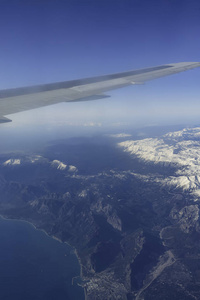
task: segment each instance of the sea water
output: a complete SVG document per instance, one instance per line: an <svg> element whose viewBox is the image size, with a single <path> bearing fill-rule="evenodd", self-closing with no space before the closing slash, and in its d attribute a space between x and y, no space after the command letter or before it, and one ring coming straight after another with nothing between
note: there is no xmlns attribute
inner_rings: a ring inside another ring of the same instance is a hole
<svg viewBox="0 0 200 300"><path fill-rule="evenodd" d="M7 300L80 300L84 300L84 294L83 289L76 284L72 285L72 279L80 274L80 266L72 248L68 245L60 242L48 236L43 232L35 229L31 224L23 221L11 220L6 220L0 217L0 299Z"/></svg>

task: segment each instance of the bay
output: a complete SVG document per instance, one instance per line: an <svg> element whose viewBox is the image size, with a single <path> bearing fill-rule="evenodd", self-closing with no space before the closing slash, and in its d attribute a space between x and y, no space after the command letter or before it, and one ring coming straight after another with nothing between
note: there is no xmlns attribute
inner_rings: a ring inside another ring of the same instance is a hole
<svg viewBox="0 0 200 300"><path fill-rule="evenodd" d="M80 266L72 247L64 243L62 243L48 236L43 232L35 229L32 225L27 222L15 220L6 220L0 217L0 299L9 300L56 300L75 300L73 299L84 300L84 290L76 284L72 285L72 278L80 275Z"/></svg>

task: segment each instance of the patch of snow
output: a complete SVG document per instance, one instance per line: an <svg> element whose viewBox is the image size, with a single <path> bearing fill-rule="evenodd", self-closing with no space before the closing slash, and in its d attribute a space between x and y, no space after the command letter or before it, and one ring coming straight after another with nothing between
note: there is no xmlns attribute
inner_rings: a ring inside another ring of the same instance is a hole
<svg viewBox="0 0 200 300"><path fill-rule="evenodd" d="M77 172L77 168L75 166L71 165L69 165L69 172Z"/></svg>
<svg viewBox="0 0 200 300"><path fill-rule="evenodd" d="M53 160L51 163L52 167L56 167L54 168L61 170L65 170L67 167L67 165L62 162L58 160Z"/></svg>
<svg viewBox="0 0 200 300"><path fill-rule="evenodd" d="M129 134L124 133L120 133L118 134L110 134L109 136L114 138L118 138L131 137L131 135Z"/></svg>
<svg viewBox="0 0 200 300"><path fill-rule="evenodd" d="M80 192L78 196L82 198L88 197L87 196L87 190L82 190L81 193Z"/></svg>
<svg viewBox="0 0 200 300"><path fill-rule="evenodd" d="M43 159L43 157L39 155L37 155L29 157L31 163L34 163L42 159Z"/></svg>
<svg viewBox="0 0 200 300"><path fill-rule="evenodd" d="M20 165L21 164L21 160L19 159L10 159L6 161L2 164L5 166L12 165Z"/></svg>

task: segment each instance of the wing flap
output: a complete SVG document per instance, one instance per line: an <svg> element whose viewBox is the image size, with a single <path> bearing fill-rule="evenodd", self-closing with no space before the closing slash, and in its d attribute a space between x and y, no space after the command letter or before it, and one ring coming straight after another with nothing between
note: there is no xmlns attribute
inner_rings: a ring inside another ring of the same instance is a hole
<svg viewBox="0 0 200 300"><path fill-rule="evenodd" d="M69 100L66 102L73 102L88 101L98 100L101 99L110 98L110 95L101 94L98 94L94 95L88 96L75 100Z"/></svg>

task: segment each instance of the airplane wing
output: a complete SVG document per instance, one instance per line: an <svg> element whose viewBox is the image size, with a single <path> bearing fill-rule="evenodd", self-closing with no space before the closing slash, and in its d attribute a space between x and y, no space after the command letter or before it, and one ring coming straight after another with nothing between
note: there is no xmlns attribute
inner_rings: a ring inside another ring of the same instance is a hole
<svg viewBox="0 0 200 300"><path fill-rule="evenodd" d="M200 67L200 62L184 62L180 63L174 63L153 67L106 75L95 77L54 83L10 89L0 90L0 123L12 121L4 116L19 112L62 102L94 100L107 97L104 93L110 90L116 89L128 86L130 85L141 84L147 81L166 76L198 67Z"/></svg>

